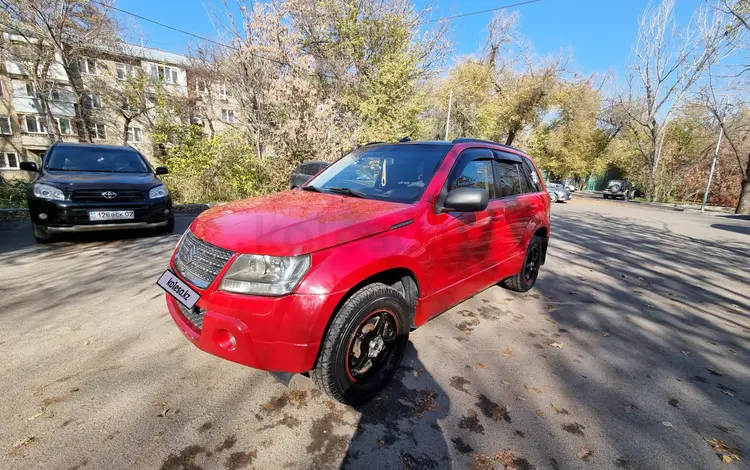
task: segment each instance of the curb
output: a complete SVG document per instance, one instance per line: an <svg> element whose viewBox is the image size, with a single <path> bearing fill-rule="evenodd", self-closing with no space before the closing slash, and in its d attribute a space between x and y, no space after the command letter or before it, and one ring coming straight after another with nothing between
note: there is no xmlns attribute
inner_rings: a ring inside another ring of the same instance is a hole
<svg viewBox="0 0 750 470"><path fill-rule="evenodd" d="M27 208L11 208L9 209L0 209L0 221L25 220L29 219L29 213ZM177 204L173 206L174 214L198 214L218 204Z"/></svg>

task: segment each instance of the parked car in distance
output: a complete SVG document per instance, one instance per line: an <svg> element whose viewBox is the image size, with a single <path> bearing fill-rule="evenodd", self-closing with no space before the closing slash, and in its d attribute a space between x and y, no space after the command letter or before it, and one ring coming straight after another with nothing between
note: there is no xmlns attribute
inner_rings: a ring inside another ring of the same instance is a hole
<svg viewBox="0 0 750 470"><path fill-rule="evenodd" d="M551 203L569 201L572 197L570 191L565 188L561 183L556 183L550 182L546 184L547 190Z"/></svg>
<svg viewBox="0 0 750 470"><path fill-rule="evenodd" d="M40 167L34 162L21 162L20 169L38 173L28 194L28 204L34 238L41 243L50 242L56 234L70 232L151 228L164 232L172 232L174 228L174 217L168 189L157 177L168 172L166 167L151 168L144 156L133 148L108 145L57 142L45 153Z"/></svg>
<svg viewBox="0 0 750 470"><path fill-rule="evenodd" d="M290 178L289 183L290 190L303 185L306 182L313 176L317 174L328 166L328 162L311 161L309 162L305 162L299 165L293 172Z"/></svg>
<svg viewBox="0 0 750 470"><path fill-rule="evenodd" d="M606 188L603 192L604 199L614 198L615 199L620 198L624 200L632 199L635 197L636 189L631 183L625 180L610 180L607 184Z"/></svg>
<svg viewBox="0 0 750 470"><path fill-rule="evenodd" d="M259 369L289 373L309 373L316 384L331 397L349 405L364 402L385 386L402 360L411 330L478 292L497 283L520 293L531 289L544 262L549 238L549 201L532 160L521 151L495 143L458 138L452 142L419 142L375 144L358 148L325 169L297 191L278 193L216 207L201 214L183 235L167 269L157 282L166 292L167 308L180 330L196 347L225 359Z"/></svg>
<svg viewBox="0 0 750 470"><path fill-rule="evenodd" d="M566 180L563 185L565 189L566 189L571 192L571 193L576 191L576 188L574 182L569 180Z"/></svg>

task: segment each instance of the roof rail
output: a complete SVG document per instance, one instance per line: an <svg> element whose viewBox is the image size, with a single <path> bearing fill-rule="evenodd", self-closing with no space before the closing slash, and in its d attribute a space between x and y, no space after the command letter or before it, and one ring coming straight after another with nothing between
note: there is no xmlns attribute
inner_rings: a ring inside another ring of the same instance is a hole
<svg viewBox="0 0 750 470"><path fill-rule="evenodd" d="M372 145L381 144L385 142L379 141L372 141L374 142L369 142L363 145L364 146L368 146Z"/></svg>
<svg viewBox="0 0 750 470"><path fill-rule="evenodd" d="M409 142L412 140L407 136L406 136L399 140L400 143Z"/></svg>
<svg viewBox="0 0 750 470"><path fill-rule="evenodd" d="M455 144L462 143L468 143L472 142L490 144L515 150L522 152L521 150L511 146L503 144L493 141L479 139L471 138L456 138L451 142Z"/></svg>

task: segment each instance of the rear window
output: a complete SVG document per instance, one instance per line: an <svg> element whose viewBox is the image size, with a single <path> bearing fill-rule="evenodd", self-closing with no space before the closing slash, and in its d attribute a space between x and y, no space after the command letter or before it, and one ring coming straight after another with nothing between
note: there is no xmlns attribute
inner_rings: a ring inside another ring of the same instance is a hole
<svg viewBox="0 0 750 470"><path fill-rule="evenodd" d="M96 147L56 146L48 153L46 165L47 170L66 171L80 171L126 173L149 173L150 171L142 156L137 152L129 148Z"/></svg>

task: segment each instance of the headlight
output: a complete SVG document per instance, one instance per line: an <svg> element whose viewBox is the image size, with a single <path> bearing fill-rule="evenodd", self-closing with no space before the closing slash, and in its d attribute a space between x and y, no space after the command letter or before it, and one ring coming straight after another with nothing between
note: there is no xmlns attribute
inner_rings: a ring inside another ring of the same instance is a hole
<svg viewBox="0 0 750 470"><path fill-rule="evenodd" d="M45 199L58 200L64 200L65 198L63 191L55 187L43 184L38 183L33 186L33 193L36 197Z"/></svg>
<svg viewBox="0 0 750 470"><path fill-rule="evenodd" d="M160 185L151 189L149 193L149 199L156 199L165 197L168 195L168 191L165 185Z"/></svg>
<svg viewBox="0 0 750 470"><path fill-rule="evenodd" d="M220 285L220 290L237 293L273 296L281 296L292 292L310 267L310 255L290 257L279 257L259 255L244 255L237 257L225 274Z"/></svg>

